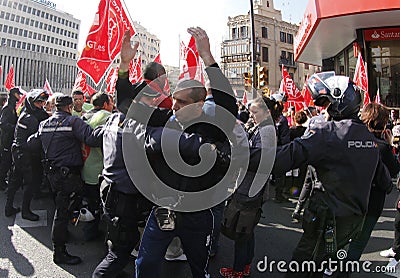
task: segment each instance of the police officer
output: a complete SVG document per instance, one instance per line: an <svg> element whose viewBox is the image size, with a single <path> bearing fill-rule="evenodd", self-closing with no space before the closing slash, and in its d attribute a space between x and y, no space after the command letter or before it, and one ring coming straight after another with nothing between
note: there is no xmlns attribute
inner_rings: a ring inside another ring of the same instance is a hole
<svg viewBox="0 0 400 278"><path fill-rule="evenodd" d="M32 152L24 150L28 137L38 131L39 123L49 117L47 113L43 108L49 96L47 92L41 89L34 89L28 93L25 102L25 108L19 117L15 131L14 142L12 146L12 154L14 165L14 169L11 175L5 210L5 215L8 217L16 213L19 209L13 207L14 196L21 184L21 177L24 185L24 191L22 205L22 218L34 221L39 220L39 216L31 211L30 204L34 193L39 187L41 183L43 170L41 162L41 150Z"/></svg>
<svg viewBox="0 0 400 278"><path fill-rule="evenodd" d="M32 149L42 148L44 152L44 157L45 169L55 197L55 201L56 209L53 221L52 234L52 241L54 246L53 261L57 264L67 264L72 265L81 263L81 258L67 254L65 243L66 244L68 232L67 228L71 214L74 209L80 208L81 203L80 196L83 188L83 184L80 174L83 163L81 145L83 143L93 147L97 147L101 146L102 140L102 132L101 128L94 130L80 118L71 115L73 102L71 97L67 96L61 96L56 98L56 112L48 119L42 122L39 126L38 132L31 136L28 140L28 147Z"/></svg>
<svg viewBox="0 0 400 278"><path fill-rule="evenodd" d="M368 203L368 198L372 181L374 177L388 191L392 186L389 173L380 159L379 152L375 139L358 117L361 101L361 95L354 83L344 76L335 76L333 72L313 74L308 81L308 87L316 105L321 106L329 102L327 110L333 121L317 124L311 128L305 135L278 149L274 168L274 172L278 177L290 169L296 168L304 164L311 164L316 168L321 185L319 189L315 187L303 217L303 235L293 253L292 260L300 262L307 261L314 261L321 272L321 262L330 257L336 257L336 251L344 247L360 231ZM309 271L300 273L288 273L288 277L309 277ZM322 273L312 273L312 277L322 277Z"/></svg>
<svg viewBox="0 0 400 278"><path fill-rule="evenodd" d="M16 111L16 105L18 101L23 93L17 88L15 87L10 90L9 95L8 101L3 108L1 112L0 119L1 141L0 139L1 146L0 150L2 159L1 158L0 173L0 188L4 189L7 188L7 184L5 180L10 169L12 164L11 146L13 141L15 127L17 122L18 117Z"/></svg>

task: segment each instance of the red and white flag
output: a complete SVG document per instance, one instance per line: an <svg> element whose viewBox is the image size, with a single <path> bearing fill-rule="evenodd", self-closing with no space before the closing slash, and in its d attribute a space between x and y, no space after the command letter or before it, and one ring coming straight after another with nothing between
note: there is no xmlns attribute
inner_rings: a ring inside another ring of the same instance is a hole
<svg viewBox="0 0 400 278"><path fill-rule="evenodd" d="M381 104L380 95L379 89L378 88L377 93L375 99L375 103L380 104Z"/></svg>
<svg viewBox="0 0 400 278"><path fill-rule="evenodd" d="M11 66L5 80L4 85L7 90L10 91L10 89L14 88L15 86L14 69L13 65L11 65Z"/></svg>
<svg viewBox="0 0 400 278"><path fill-rule="evenodd" d="M305 82L303 86L303 88L301 92L302 96L304 100L305 105L308 106L313 106L315 105L313 99L309 90L307 86L307 84L309 76L307 75Z"/></svg>
<svg viewBox="0 0 400 278"><path fill-rule="evenodd" d="M289 74L283 64L282 66L282 80L281 82L280 93L287 96L287 100L285 104L285 107L295 106L296 112L305 108L305 101L302 92L298 89L293 80Z"/></svg>
<svg viewBox="0 0 400 278"><path fill-rule="evenodd" d="M360 89L364 91L364 102L363 104L364 106L371 102L369 95L368 88L368 80L366 68L366 65L363 60L361 54L359 54L358 57L355 70L355 74L353 80L353 81Z"/></svg>
<svg viewBox="0 0 400 278"><path fill-rule="evenodd" d="M116 83L118 78L118 68L111 68L111 69L108 74L106 78L106 82L107 86L106 90L107 94L112 95L114 94L115 90Z"/></svg>
<svg viewBox="0 0 400 278"><path fill-rule="evenodd" d="M87 37L85 47L76 65L84 72L89 75L96 85L98 84L112 63L116 56L120 53L122 41L122 38L126 30L130 29L132 37L135 33L135 31L129 17L128 17L121 0L100 0L97 12L92 26Z"/></svg>
<svg viewBox="0 0 400 278"><path fill-rule="evenodd" d="M202 62L200 59L196 46L195 41L193 37L191 37L187 47L182 41L181 44L181 49L180 49L182 65L180 70L180 74L178 80L185 79L193 79L198 81L203 84L205 83L204 78L204 67Z"/></svg>
<svg viewBox="0 0 400 278"><path fill-rule="evenodd" d="M129 79L131 83L141 82L143 80L142 71L142 59L140 55L139 56L134 62L132 59L129 65Z"/></svg>
<svg viewBox="0 0 400 278"><path fill-rule="evenodd" d="M84 73L80 70L77 75L76 79L75 80L74 86L72 91L76 91L78 90L83 92L84 94L87 93L91 96L95 93L96 93L96 90L89 85L87 84L86 77L85 73Z"/></svg>
<svg viewBox="0 0 400 278"><path fill-rule="evenodd" d="M50 96L53 95L53 92L50 85L48 80L46 79L43 89L46 91L47 91L47 92Z"/></svg>

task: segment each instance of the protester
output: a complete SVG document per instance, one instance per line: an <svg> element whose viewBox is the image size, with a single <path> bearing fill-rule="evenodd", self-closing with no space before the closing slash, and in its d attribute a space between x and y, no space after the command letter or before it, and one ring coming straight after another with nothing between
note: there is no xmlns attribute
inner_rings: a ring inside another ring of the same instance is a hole
<svg viewBox="0 0 400 278"><path fill-rule="evenodd" d="M88 111L84 107L84 93L81 91L77 90L77 91L72 92L73 104L73 108L72 115L75 116L81 117L82 116Z"/></svg>
<svg viewBox="0 0 400 278"><path fill-rule="evenodd" d="M148 219L142 239L136 264L136 277L160 277L160 265L169 244L175 236L179 237L191 268L193 277L203 277L208 275L208 257L213 225L213 215L209 209L193 212L180 212L172 210L172 206L168 209L154 209ZM174 116L171 120L172 125L179 129L183 126L186 132L197 134L214 141L227 142L226 136L206 122L210 121L204 113L202 108L206 95L206 90L200 82L193 80L184 80L179 82L172 96ZM206 67L216 106L221 106L232 114L232 123L225 120L224 124L228 129L235 124L235 118L237 114L237 107L231 86L218 67L211 53L207 34L200 28L189 28L188 31L195 39L198 52ZM208 188L223 177L224 173L217 164L203 177L183 177L172 171L167 169L164 158L156 156L150 162L154 170L165 183L174 188L184 188L188 191L199 191ZM176 225L174 230L166 231L158 227L156 213L160 216L160 210L176 216ZM224 121L223 117L218 119L218 110L216 110L216 119ZM190 125L194 120L196 124Z"/></svg>
<svg viewBox="0 0 400 278"><path fill-rule="evenodd" d="M257 173L253 171L247 171L242 181L236 190L228 204L223 222L223 233L235 241L234 252L234 260L233 267L224 267L220 269L220 273L223 277L240 278L250 275L250 268L254 255L255 244L254 229L261 215L261 207L263 203L263 192L268 175L261 180L263 189L253 197L249 197L249 190L253 183L259 183L259 177ZM276 138L270 138L269 135L274 133L274 125L273 118L279 117L279 104L275 101L265 97L258 98L251 102L249 109L250 115L253 119L255 123L255 127L249 135L250 148L272 148L276 146ZM231 226L226 223L234 223L230 215L234 216L228 210L242 209L245 213L245 217L248 224L244 232L244 227Z"/></svg>

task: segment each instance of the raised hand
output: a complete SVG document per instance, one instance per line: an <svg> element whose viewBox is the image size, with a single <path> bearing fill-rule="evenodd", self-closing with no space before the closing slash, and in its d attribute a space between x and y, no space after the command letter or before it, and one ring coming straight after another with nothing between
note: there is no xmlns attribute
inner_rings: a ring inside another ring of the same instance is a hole
<svg viewBox="0 0 400 278"><path fill-rule="evenodd" d="M211 53L209 39L207 33L202 28L198 27L191 27L187 29L187 31L190 35L192 35L195 40L196 44L196 47L200 57L202 58L204 63L206 66L210 66L211 64L215 63L215 60Z"/></svg>
<svg viewBox="0 0 400 278"><path fill-rule="evenodd" d="M120 57L121 59L119 69L122 71L128 71L129 69L129 65L130 61L134 59L135 55L136 55L139 44L140 43L136 42L135 43L132 48L130 41L131 35L129 28L124 34L122 41L121 52Z"/></svg>

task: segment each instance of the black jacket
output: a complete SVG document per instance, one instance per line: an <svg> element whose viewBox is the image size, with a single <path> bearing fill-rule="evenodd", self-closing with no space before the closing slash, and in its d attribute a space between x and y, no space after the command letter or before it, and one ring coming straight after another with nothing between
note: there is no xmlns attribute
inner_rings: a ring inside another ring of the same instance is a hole
<svg viewBox="0 0 400 278"><path fill-rule="evenodd" d="M23 149L27 143L29 136L37 132L40 122L49 118L48 114L44 109L40 109L36 107L31 107L31 106L27 99L25 101L25 108L19 117L16 125L15 130L13 145L14 147ZM39 157L41 152L36 152Z"/></svg>
<svg viewBox="0 0 400 278"><path fill-rule="evenodd" d="M91 147L100 147L102 144L103 131L101 126L94 130L80 118L63 111L56 111L51 117L46 120L41 122L36 133L29 137L27 144L29 149L37 150L41 147L43 150L47 159L53 162L56 167L81 167L83 163L81 146L82 142Z"/></svg>
<svg viewBox="0 0 400 278"><path fill-rule="evenodd" d="M362 215L366 214L371 186L373 180L384 190L389 190L392 186L390 175L381 160L377 143L375 138L361 121L347 119L317 124L308 131L305 135L278 149L273 173L280 177L288 170L297 168L304 164L310 164L315 167L319 178L326 192L324 196L325 201L337 216Z"/></svg>
<svg viewBox="0 0 400 278"><path fill-rule="evenodd" d="M18 101L16 97L12 94L10 94L9 97L8 101L3 107L1 111L0 120L1 138L0 142L2 147L10 150L13 140L15 127L17 122L18 118L15 108L16 104Z"/></svg>

